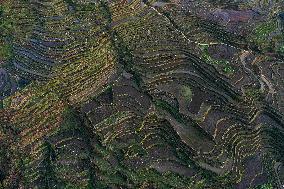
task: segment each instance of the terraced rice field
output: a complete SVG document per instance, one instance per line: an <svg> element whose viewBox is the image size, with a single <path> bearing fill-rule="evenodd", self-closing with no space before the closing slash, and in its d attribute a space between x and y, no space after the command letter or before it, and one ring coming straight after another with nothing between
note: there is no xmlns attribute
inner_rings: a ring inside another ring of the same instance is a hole
<svg viewBox="0 0 284 189"><path fill-rule="evenodd" d="M72 0L0 0L0 189L50 188L67 189L268 189L282 189L284 185L284 55L283 47L284 5L282 1L272 0L229 1L223 0L169 0L165 1L147 0L112 0L108 1Z"/></svg>

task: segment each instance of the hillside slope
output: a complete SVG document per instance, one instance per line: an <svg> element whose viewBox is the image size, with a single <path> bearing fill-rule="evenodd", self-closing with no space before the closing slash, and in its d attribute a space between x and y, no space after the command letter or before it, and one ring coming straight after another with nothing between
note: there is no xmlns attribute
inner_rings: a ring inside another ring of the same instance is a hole
<svg viewBox="0 0 284 189"><path fill-rule="evenodd" d="M1 57L0 88L1 92L0 127L0 188L114 188L132 189L141 188L214 189L281 188L284 183L284 166L283 67L281 16L282 3L274 0L270 6L264 2L238 1L168 1L163 2L134 0L126 1L106 1L44 0L10 0L1 3ZM266 10L274 10L276 16L270 12Z"/></svg>

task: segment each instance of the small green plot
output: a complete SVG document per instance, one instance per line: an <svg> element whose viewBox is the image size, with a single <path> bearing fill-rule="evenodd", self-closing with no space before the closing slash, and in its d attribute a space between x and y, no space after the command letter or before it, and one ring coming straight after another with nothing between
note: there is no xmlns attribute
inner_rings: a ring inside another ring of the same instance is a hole
<svg viewBox="0 0 284 189"><path fill-rule="evenodd" d="M190 87L188 86L183 85L181 88L181 96L184 97L186 101L191 101L192 97L192 91Z"/></svg>
<svg viewBox="0 0 284 189"><path fill-rule="evenodd" d="M231 66L229 61L225 60L217 60L211 57L208 50L209 48L209 44L205 44L201 46L200 47L203 52L202 54L202 58L208 63L213 65L217 65L216 66L221 68L222 72L228 75L235 73L235 71L233 67Z"/></svg>

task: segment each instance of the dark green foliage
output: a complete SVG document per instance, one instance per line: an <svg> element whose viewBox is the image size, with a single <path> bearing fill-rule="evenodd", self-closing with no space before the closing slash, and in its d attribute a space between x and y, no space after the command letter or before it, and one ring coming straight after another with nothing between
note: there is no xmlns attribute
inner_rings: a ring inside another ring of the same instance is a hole
<svg viewBox="0 0 284 189"><path fill-rule="evenodd" d="M8 15L9 11L10 11L8 6L5 5L5 3L2 5L0 5L0 45L0 61L3 60L5 60L11 58L12 54L12 47L11 43L13 27L13 22L12 18Z"/></svg>
<svg viewBox="0 0 284 189"><path fill-rule="evenodd" d="M63 113L63 120L62 124L60 128L60 132L71 130L82 130L81 126L81 122L79 117L77 113L73 108L69 107L68 108L67 107Z"/></svg>
<svg viewBox="0 0 284 189"><path fill-rule="evenodd" d="M262 93L259 89L251 88L253 87L248 87L245 91L246 96L249 98L256 100L262 100L264 97Z"/></svg>
<svg viewBox="0 0 284 189"><path fill-rule="evenodd" d="M275 128L267 130L267 133L269 137L269 141L271 145L272 147L273 145L273 153L275 154L276 160L276 161L284 163L284 135L279 129Z"/></svg>
<svg viewBox="0 0 284 189"><path fill-rule="evenodd" d="M42 167L40 170L41 177L40 178L43 182L43 188L48 189L54 187L57 181L56 182L56 178L54 170L53 163L56 159L55 149L54 148L50 142L46 140L43 145L43 156Z"/></svg>
<svg viewBox="0 0 284 189"><path fill-rule="evenodd" d="M157 107L160 107L168 112L177 120L181 123L185 123L185 120L184 120L182 115L180 114L178 109L174 107L173 107L169 104L166 102L162 100L155 100L154 102Z"/></svg>
<svg viewBox="0 0 284 189"><path fill-rule="evenodd" d="M0 185L2 189L3 185L4 187L3 182L6 177L5 173L0 169L0 183L2 185Z"/></svg>
<svg viewBox="0 0 284 189"><path fill-rule="evenodd" d="M252 189L273 189L273 185L270 183L266 183L266 184L259 185L256 187Z"/></svg>
<svg viewBox="0 0 284 189"><path fill-rule="evenodd" d="M3 104L3 100L0 100L0 110L4 108Z"/></svg>
<svg viewBox="0 0 284 189"><path fill-rule="evenodd" d="M99 5L99 10L101 14L100 14L107 22L105 23L110 24L111 24L112 20L112 17L110 12L109 7L106 1L100 1L98 7Z"/></svg>

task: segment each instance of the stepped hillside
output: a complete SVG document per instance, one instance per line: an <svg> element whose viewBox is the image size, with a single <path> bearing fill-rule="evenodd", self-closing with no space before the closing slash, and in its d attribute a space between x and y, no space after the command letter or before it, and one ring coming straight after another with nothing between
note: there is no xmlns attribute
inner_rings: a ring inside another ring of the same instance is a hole
<svg viewBox="0 0 284 189"><path fill-rule="evenodd" d="M34 189L173 189L282 189L284 185L284 14L284 3L280 0L137 0L0 0L0 189Z"/></svg>

